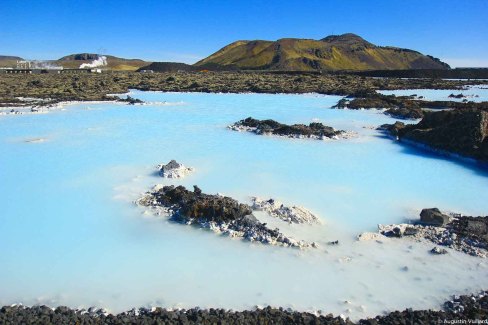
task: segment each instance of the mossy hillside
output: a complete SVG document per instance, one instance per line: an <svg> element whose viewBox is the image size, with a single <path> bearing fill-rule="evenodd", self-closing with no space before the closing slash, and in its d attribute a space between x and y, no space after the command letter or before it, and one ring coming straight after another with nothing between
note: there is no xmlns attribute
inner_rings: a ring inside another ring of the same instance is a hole
<svg viewBox="0 0 488 325"><path fill-rule="evenodd" d="M303 71L326 70L353 70L357 71L383 69L447 69L447 65L433 58L412 50L390 47L376 46L353 34L344 34L336 36L330 36L320 40L285 38L273 42L260 40L235 42L223 48L205 59L199 61L194 65L199 66L211 63L226 66L236 66L242 69L258 69Z"/></svg>

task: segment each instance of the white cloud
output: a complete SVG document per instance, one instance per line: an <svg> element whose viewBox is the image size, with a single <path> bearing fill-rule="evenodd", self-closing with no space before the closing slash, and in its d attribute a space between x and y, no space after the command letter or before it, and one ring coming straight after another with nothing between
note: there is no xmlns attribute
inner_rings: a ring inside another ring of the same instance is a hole
<svg viewBox="0 0 488 325"><path fill-rule="evenodd" d="M453 68L460 67L483 67L488 68L488 59L470 58L444 58L440 60L447 63Z"/></svg>

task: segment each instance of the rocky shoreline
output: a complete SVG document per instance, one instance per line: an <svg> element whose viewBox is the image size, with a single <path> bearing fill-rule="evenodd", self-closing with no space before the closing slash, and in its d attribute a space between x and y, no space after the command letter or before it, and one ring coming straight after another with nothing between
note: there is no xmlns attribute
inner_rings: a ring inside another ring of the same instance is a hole
<svg viewBox="0 0 488 325"><path fill-rule="evenodd" d="M318 247L316 243L311 243L286 236L280 232L278 228L270 229L265 223L261 223L252 213L251 207L226 196L204 194L196 185L193 192L182 186L156 186L152 191L148 192L141 198L136 201L137 205L148 207L158 214L167 216L172 220L181 224L192 225L211 230L216 233L226 236L240 238L253 242L299 248Z"/></svg>
<svg viewBox="0 0 488 325"><path fill-rule="evenodd" d="M408 309L401 311L396 311L370 318L364 319L354 322L343 316L335 316L331 314L300 312L282 308L265 307L252 310L236 311L215 308L205 309L198 308L173 310L158 307L148 308L139 308L117 314L112 314L103 309L91 308L87 310L83 309L73 309L63 306L52 308L45 306L36 306L28 307L21 305L3 306L0 310L0 324L7 324L326 324L349 325L358 324L362 325L399 324L444 324L463 323L481 324L488 322L488 290L476 294L456 296L444 303L440 310L416 310Z"/></svg>
<svg viewBox="0 0 488 325"><path fill-rule="evenodd" d="M290 138L306 139L305 138L320 140L331 139L348 138L352 136L352 132L347 132L343 130L336 130L331 127L323 125L322 123L313 122L308 125L300 124L286 125L271 119L265 120L259 120L249 117L233 124L227 127L231 130L251 132L260 135L272 135Z"/></svg>

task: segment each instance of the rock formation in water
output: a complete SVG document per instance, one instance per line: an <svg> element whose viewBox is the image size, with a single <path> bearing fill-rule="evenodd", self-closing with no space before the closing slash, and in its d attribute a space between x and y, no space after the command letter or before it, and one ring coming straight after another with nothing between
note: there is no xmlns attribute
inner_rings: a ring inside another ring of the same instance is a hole
<svg viewBox="0 0 488 325"><path fill-rule="evenodd" d="M451 221L449 216L445 214L444 214L437 208L429 208L427 209L423 209L420 214L420 222L423 224L437 226L443 226L447 224Z"/></svg>
<svg viewBox="0 0 488 325"><path fill-rule="evenodd" d="M278 218L286 222L291 223L302 224L306 223L310 224L319 223L319 219L313 213L306 209L302 207L292 206L286 206L282 203L273 199L264 200L257 197L251 197L252 205L252 210L264 211L273 217Z"/></svg>
<svg viewBox="0 0 488 325"><path fill-rule="evenodd" d="M130 97L132 96L128 96L125 98L120 98L116 101L123 102L124 102L128 104L129 105L140 105L145 103L144 101L136 98Z"/></svg>
<svg viewBox="0 0 488 325"><path fill-rule="evenodd" d="M179 163L172 159L169 163L165 164L160 164L156 167L159 171L159 175L164 178L181 178L194 171L194 168L190 167L187 167L182 164Z"/></svg>
<svg viewBox="0 0 488 325"><path fill-rule="evenodd" d="M274 135L292 138L307 138L323 140L326 139L338 139L341 137L350 137L352 134L342 130L336 130L331 127L323 125L322 123L313 122L308 125L301 124L285 125L271 119L265 120L259 120L250 117L239 121L227 127L235 131L246 131L261 135Z"/></svg>
<svg viewBox="0 0 488 325"><path fill-rule="evenodd" d="M436 208L422 210L419 222L412 224L404 224L382 225L378 226L380 235L391 238L408 238L419 241L422 240L427 240L442 247L446 247L471 255L485 258L488 257L488 217L475 217L456 215L449 216L441 212ZM370 235L370 233L360 235L358 239L363 240L381 240L381 237ZM443 252L440 247L431 253Z"/></svg>
<svg viewBox="0 0 488 325"><path fill-rule="evenodd" d="M451 98L462 99L460 98L465 98L468 96L466 96L461 93L457 94L457 95L452 93L447 97Z"/></svg>
<svg viewBox="0 0 488 325"><path fill-rule="evenodd" d="M396 118L405 119L417 119L422 118L424 114L418 101L414 100L411 96L401 96L397 97L393 95L388 96L376 93L365 93L355 94L359 97L353 98L349 98L355 95L341 99L333 108L344 109L386 109L385 114L389 115Z"/></svg>
<svg viewBox="0 0 488 325"><path fill-rule="evenodd" d="M393 125L384 125L380 127L394 136L398 137L399 141L405 140L449 153L472 158L486 162L488 161L488 111L477 109L457 109L435 112L426 112L424 117L418 124L408 125L398 122Z"/></svg>
<svg viewBox="0 0 488 325"><path fill-rule="evenodd" d="M173 221L189 225L197 225L201 227L210 229L215 232L232 237L239 237L247 240L270 244L301 248L312 247L317 247L316 243L308 243L304 241L296 240L283 234L277 229L271 229L267 227L265 223L260 223L252 213L252 209L249 205L240 203L232 198L219 195L214 195L204 194L196 185L193 192L188 190L182 186L157 186L152 191L147 193L141 198L136 203L142 206L153 207L160 213L164 213L171 217Z"/></svg>

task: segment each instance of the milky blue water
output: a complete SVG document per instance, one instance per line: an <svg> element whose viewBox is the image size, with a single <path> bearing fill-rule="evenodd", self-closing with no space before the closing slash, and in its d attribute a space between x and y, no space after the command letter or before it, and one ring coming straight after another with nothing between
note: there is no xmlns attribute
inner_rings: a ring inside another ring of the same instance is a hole
<svg viewBox="0 0 488 325"><path fill-rule="evenodd" d="M453 252L443 256L431 256L428 252L432 245L407 241L357 242L355 236L364 231L375 231L377 223L394 223L417 217L421 208L432 207L473 215L486 215L488 208L488 172L393 142L371 128L395 121L378 111L329 110L341 97L313 95L211 94L135 92L130 95L153 103L165 101L166 105L129 106L111 103L69 105L62 111L16 116L0 116L0 221L0 305L21 302L27 304L42 303L75 307L99 306L117 312L139 306L251 308L256 305L271 305L344 314L356 318L405 307L435 308L451 294L476 291L488 285L488 269L485 261ZM252 196L273 197L287 203L304 206L317 214L323 222L321 226L287 225L258 213L258 217L301 239L318 241L320 248L315 250L299 250L248 243L219 236L207 231L175 224L146 213L131 202L156 183L197 185L206 193L223 193L245 202ZM272 118L284 123L307 123L318 120L335 128L358 132L355 139L331 141L285 139L226 130L226 126L248 116L261 119ZM155 165L174 159L196 169L195 173L182 180L165 181L155 174ZM340 246L328 246L327 241L340 240Z"/></svg>
<svg viewBox="0 0 488 325"><path fill-rule="evenodd" d="M454 90L426 89L412 89L390 90L385 90L377 91L385 95L408 96L415 95L418 97L423 96L419 99L437 101L455 101L460 102L465 100L469 101L478 102L488 101L488 85L475 85L471 86L467 86L463 89ZM462 94L466 97L460 98L456 98L448 97L452 94L457 95Z"/></svg>

